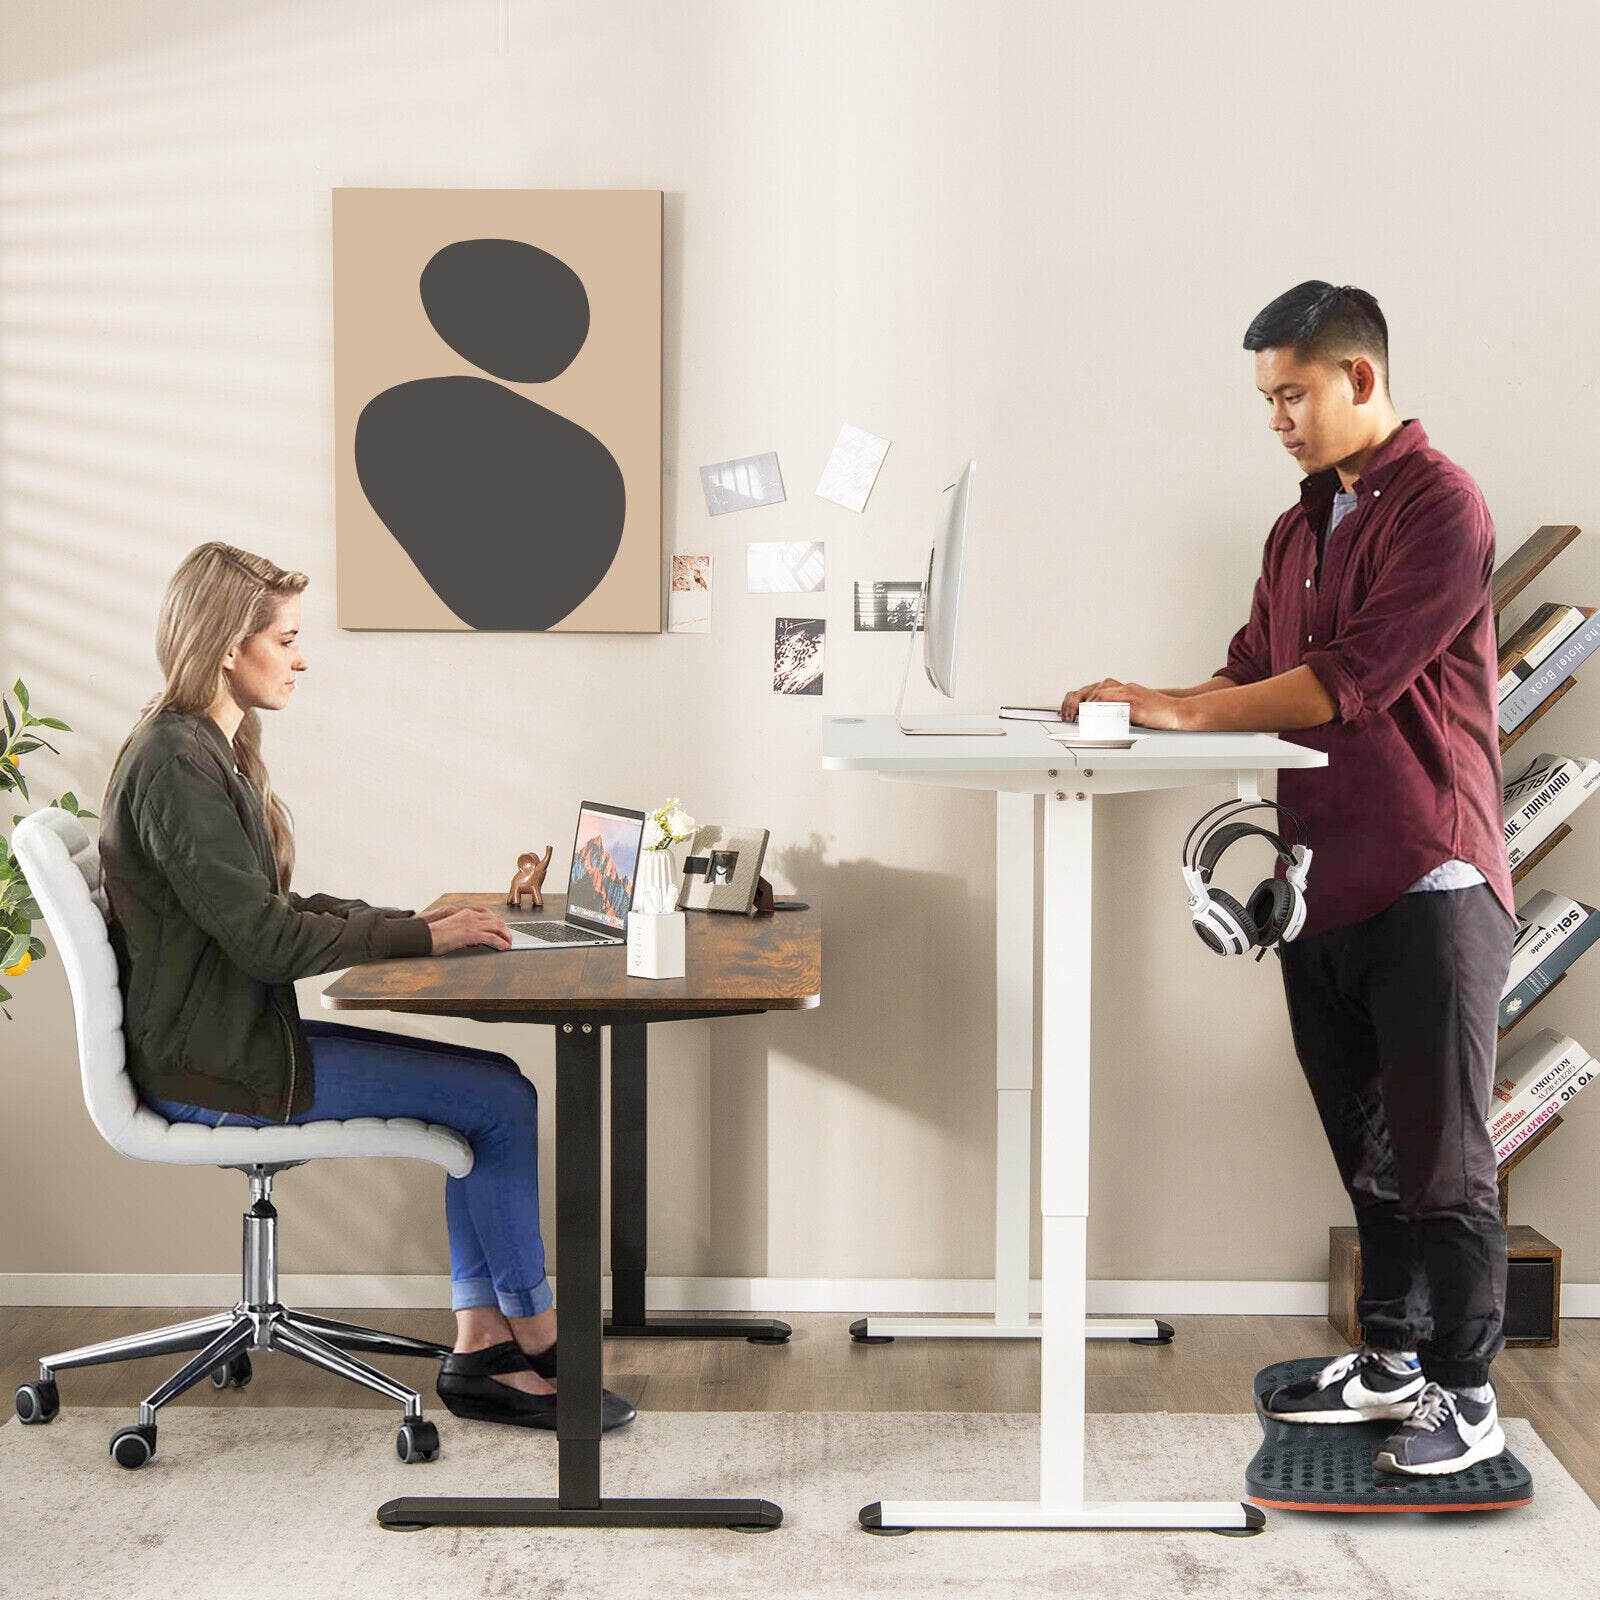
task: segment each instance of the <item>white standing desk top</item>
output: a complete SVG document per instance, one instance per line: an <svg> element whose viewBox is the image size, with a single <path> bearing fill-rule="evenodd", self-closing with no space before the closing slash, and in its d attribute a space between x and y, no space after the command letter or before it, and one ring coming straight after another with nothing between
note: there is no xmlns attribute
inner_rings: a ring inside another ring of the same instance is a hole
<svg viewBox="0 0 1600 1600"><path fill-rule="evenodd" d="M893 717L830 715L824 718L822 765L828 771L862 771L934 778L942 774L990 775L994 780L1043 774L1054 767L1063 778L1084 776L1085 768L1114 787L1162 786L1173 781L1205 781L1208 775L1287 768L1326 767L1328 755L1267 733L1228 733L1134 730L1135 743L1128 749L1071 749L1048 736L1043 723L991 719L1007 732L1005 737L911 736L900 733ZM989 719L953 716L952 721L968 724Z"/></svg>

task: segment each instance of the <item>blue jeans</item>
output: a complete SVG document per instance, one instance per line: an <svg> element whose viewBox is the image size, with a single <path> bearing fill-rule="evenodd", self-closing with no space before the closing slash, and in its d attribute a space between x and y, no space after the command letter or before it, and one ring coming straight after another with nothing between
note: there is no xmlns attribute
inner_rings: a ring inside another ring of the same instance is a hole
<svg viewBox="0 0 1600 1600"><path fill-rule="evenodd" d="M304 1025L313 1059L314 1097L309 1109L289 1119L294 1123L367 1117L408 1118L450 1126L470 1141L474 1154L474 1168L464 1179L446 1178L446 1200L453 1310L497 1306L506 1317L539 1315L553 1304L539 1222L537 1093L513 1060L504 1054L337 1024L308 1020ZM169 1121L259 1127L273 1125L270 1119L203 1108L144 1095L145 1102Z"/></svg>

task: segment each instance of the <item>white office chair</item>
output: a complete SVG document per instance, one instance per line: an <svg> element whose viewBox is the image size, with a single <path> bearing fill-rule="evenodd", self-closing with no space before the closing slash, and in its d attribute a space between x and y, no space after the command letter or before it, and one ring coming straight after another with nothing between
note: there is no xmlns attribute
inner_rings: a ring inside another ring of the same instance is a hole
<svg viewBox="0 0 1600 1600"><path fill-rule="evenodd" d="M232 1311L41 1358L38 1381L16 1391L16 1415L23 1424L48 1423L60 1410L55 1374L62 1370L181 1351L200 1352L142 1403L137 1424L113 1435L110 1454L124 1468L142 1467L156 1453L156 1411L208 1375L217 1389L245 1386L252 1376L249 1350L280 1350L400 1401L405 1409L395 1448L402 1462L433 1460L440 1453L437 1429L423 1418L420 1394L346 1352L357 1350L439 1359L447 1347L291 1310L278 1302L276 1221L270 1190L275 1173L320 1157L401 1156L432 1162L459 1178L473 1168L472 1147L456 1130L409 1119L366 1118L258 1128L169 1123L141 1101L128 1075L117 964L106 930L111 911L103 889L98 851L77 816L50 806L19 822L11 845L52 936L72 989L84 1097L95 1127L116 1150L138 1160L234 1168L248 1175L252 1204L244 1216L241 1299Z"/></svg>

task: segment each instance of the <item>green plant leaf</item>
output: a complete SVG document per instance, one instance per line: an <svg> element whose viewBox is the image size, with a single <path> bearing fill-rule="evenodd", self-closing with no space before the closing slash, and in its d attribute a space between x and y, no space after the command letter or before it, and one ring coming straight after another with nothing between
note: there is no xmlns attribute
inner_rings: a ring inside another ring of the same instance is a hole
<svg viewBox="0 0 1600 1600"><path fill-rule="evenodd" d="M15 682L13 690L25 713L29 707L29 698L25 684L20 678Z"/></svg>
<svg viewBox="0 0 1600 1600"><path fill-rule="evenodd" d="M73 793L69 790L60 799L58 803L61 808L78 815L78 803Z"/></svg>
<svg viewBox="0 0 1600 1600"><path fill-rule="evenodd" d="M19 769L13 768L11 772L12 780L24 799L31 799L26 782Z"/></svg>
<svg viewBox="0 0 1600 1600"><path fill-rule="evenodd" d="M46 948L42 940L36 937L31 937L27 949L35 962L44 959L47 953Z"/></svg>
<svg viewBox="0 0 1600 1600"><path fill-rule="evenodd" d="M56 718L44 717L32 719L33 725L47 727L61 731L72 731L71 726Z"/></svg>
<svg viewBox="0 0 1600 1600"><path fill-rule="evenodd" d="M3 953L0 953L0 969L8 968L16 964L27 953L29 937L26 933L13 936L6 945Z"/></svg>
<svg viewBox="0 0 1600 1600"><path fill-rule="evenodd" d="M20 757L38 748L43 741L27 738L21 738L13 745L12 753Z"/></svg>
<svg viewBox="0 0 1600 1600"><path fill-rule="evenodd" d="M3 987L0 987L0 1003L12 998L10 992ZM10 1014L7 1010L4 1014L10 1021Z"/></svg>
<svg viewBox="0 0 1600 1600"><path fill-rule="evenodd" d="M0 706L3 706L7 726L8 742L15 734L17 730L17 722L9 701L0 696Z"/></svg>
<svg viewBox="0 0 1600 1600"><path fill-rule="evenodd" d="M30 898L22 901L16 908L17 914L31 922L42 919L43 913L37 902Z"/></svg>

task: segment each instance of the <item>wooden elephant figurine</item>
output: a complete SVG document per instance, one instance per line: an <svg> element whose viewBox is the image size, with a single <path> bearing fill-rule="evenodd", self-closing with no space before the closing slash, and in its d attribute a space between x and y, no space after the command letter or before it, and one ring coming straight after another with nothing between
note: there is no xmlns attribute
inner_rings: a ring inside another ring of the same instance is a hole
<svg viewBox="0 0 1600 1600"><path fill-rule="evenodd" d="M523 895L531 896L532 909L542 909L544 905L542 886L552 858L553 846L547 845L542 858L529 851L518 856L518 870L509 887L506 904L521 910Z"/></svg>

